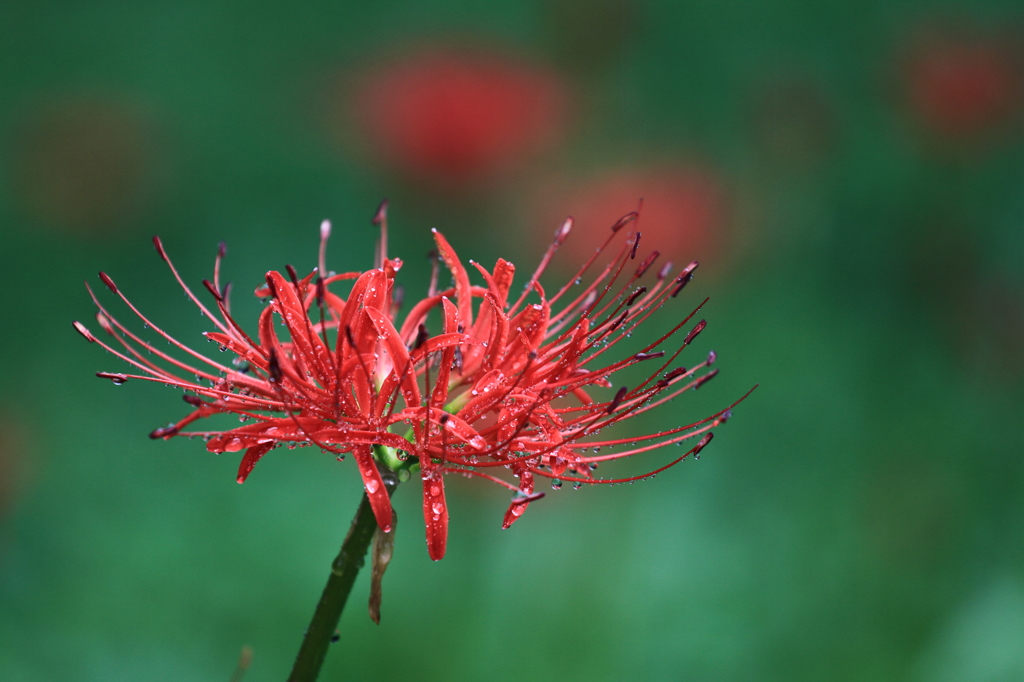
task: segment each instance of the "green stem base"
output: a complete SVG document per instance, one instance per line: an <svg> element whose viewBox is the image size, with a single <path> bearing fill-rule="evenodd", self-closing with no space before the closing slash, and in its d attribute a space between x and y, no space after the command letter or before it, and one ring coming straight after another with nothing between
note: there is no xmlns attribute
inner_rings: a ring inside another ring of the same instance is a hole
<svg viewBox="0 0 1024 682"><path fill-rule="evenodd" d="M313 682L318 676L348 597L359 571L364 563L367 552L377 526L368 497L364 494L339 553L333 561L327 583L320 598L288 679L289 682ZM381 475L390 496L398 485L398 477L392 472L385 470Z"/></svg>

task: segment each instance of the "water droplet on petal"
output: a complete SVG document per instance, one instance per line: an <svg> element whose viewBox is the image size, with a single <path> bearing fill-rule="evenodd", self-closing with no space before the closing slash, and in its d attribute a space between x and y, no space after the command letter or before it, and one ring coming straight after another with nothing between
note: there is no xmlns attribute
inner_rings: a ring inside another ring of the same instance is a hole
<svg viewBox="0 0 1024 682"><path fill-rule="evenodd" d="M370 479L365 482L365 488L368 494L374 494L378 490L379 486L378 481Z"/></svg>
<svg viewBox="0 0 1024 682"><path fill-rule="evenodd" d="M444 511L444 505L438 502L432 503L432 510L435 515L441 515Z"/></svg>

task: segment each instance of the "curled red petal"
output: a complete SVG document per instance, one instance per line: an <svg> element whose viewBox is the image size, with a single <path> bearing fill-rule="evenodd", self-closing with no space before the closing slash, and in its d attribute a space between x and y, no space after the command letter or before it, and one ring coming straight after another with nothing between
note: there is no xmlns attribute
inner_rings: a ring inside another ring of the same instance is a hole
<svg viewBox="0 0 1024 682"><path fill-rule="evenodd" d="M248 448L240 463L237 478L237 483L243 484L259 460L275 445L272 441L268 443L258 444Z"/></svg>
<svg viewBox="0 0 1024 682"><path fill-rule="evenodd" d="M517 497L513 499L503 518L502 528L507 529L523 514L528 507L531 500L535 499L532 494L534 483L533 473L524 468L517 471L520 475L520 485L521 489L526 495L521 497Z"/></svg>

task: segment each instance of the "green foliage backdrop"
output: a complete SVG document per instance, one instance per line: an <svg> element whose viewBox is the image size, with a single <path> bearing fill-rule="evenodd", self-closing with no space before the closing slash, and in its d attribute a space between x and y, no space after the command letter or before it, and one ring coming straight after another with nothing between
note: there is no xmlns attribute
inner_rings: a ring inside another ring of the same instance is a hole
<svg viewBox="0 0 1024 682"><path fill-rule="evenodd" d="M254 322L259 303L248 295L269 268L314 266L318 221L329 216L337 226L329 257L337 271L369 267L375 236L367 223L380 198L391 198L393 235L410 297L426 285L430 226L444 230L463 256L487 263L504 254L525 270L545 246L534 230L536 198L551 186L563 214L588 208L559 204L558 178L588 177L607 168L687 163L715 169L727 205L715 257L703 260L681 306L712 296L696 353L717 350L723 374L646 425L700 418L761 383L701 458L638 485L553 491L509 531L499 530L507 494L472 481L453 481L449 555L436 565L426 555L415 486L399 488L396 556L384 581L383 623L375 627L363 611L369 580L361 575L325 669L324 680L1024 680L1024 149L1019 107L980 132L951 140L931 132L908 102L905 60L931 26L969 26L977 40L1020 38L1024 15L1016 3L727 2L723 3L379 2L6 2L0 5L0 244L4 282L0 355L0 680L228 680L243 644L255 650L249 682L283 679L361 491L355 468L309 450L274 451L243 486L234 484L235 457L207 453L198 441L151 442L147 432L184 414L177 393L136 382L117 388L92 376L120 364L74 334L69 322L93 315L81 281L107 270L141 307L185 339L198 339L205 326L153 253L148 237L159 233L189 282L208 277L218 240L225 240L240 319ZM571 100L562 137L534 159L496 180L453 189L395 170L376 156L347 118L348 76L420 44L497 45L559 75Z"/></svg>

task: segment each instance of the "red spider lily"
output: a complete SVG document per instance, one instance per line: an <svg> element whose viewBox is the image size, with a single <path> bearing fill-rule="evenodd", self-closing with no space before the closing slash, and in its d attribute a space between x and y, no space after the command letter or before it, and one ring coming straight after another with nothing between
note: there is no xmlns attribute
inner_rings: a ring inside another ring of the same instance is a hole
<svg viewBox="0 0 1024 682"><path fill-rule="evenodd" d="M300 279L294 269L268 273L256 296L269 297L254 339L230 315L229 290L220 284L221 247L215 263L213 281L203 281L220 315L216 316L182 281L157 237L156 249L186 293L218 329L204 335L238 356L230 366L215 362L174 339L137 310L105 272L99 278L154 332L191 357L183 361L149 343L120 323L89 290L99 310L97 320L114 341L102 341L78 321L75 330L137 368L142 374L98 373L119 384L133 377L181 387L193 411L178 423L153 431L151 438L202 435L213 453L244 451L237 479L242 483L262 456L279 445L312 445L339 456L353 454L380 529L390 531L392 508L378 467L420 471L429 555L437 561L445 554L448 520L443 475L455 473L491 480L515 492L503 522L507 529L541 493L535 492L535 476L579 484L628 482L653 475L702 450L712 438L711 429L731 416L728 408L699 421L634 438L600 438L602 429L643 413L713 378L714 353L690 369L670 367L678 355L706 326L703 320L691 326L672 350L665 345L691 323L696 310L638 352L608 363L609 351L656 310L676 296L693 276L695 261L673 275L671 263L654 269L657 253L637 259L640 234L633 231L587 286L577 289L571 281L549 297L537 281L573 226L568 218L517 300L509 300L515 266L500 258L491 272L471 261L485 285L474 285L455 251L440 233L434 232L439 257L455 277L452 289L437 290L437 266L426 298L413 305L399 325L401 297L394 281L402 261L387 258L386 203L374 219L382 227L376 269L322 276L330 223L322 225L319 267ZM591 471L598 464L690 440L696 443L682 456L642 476L599 480ZM634 389L621 388L606 401L590 396L591 387L608 387L613 373L646 361L654 370ZM183 431L188 424L217 413L234 414L251 423L225 431ZM617 222L604 244L577 273L581 278L636 217L635 212ZM430 334L425 325L432 310L443 320L440 333ZM346 299L331 291L331 285L352 280ZM516 486L495 475L508 468L519 479ZM585 451L604 447L619 451L586 455ZM275 317L284 323L287 339L278 334ZM648 272L655 282L636 286ZM535 292L540 302L527 302Z"/></svg>

